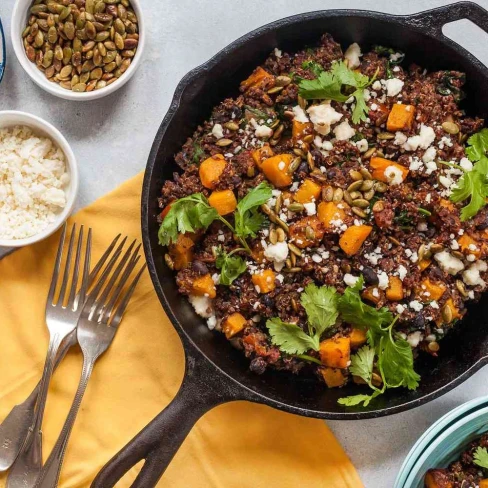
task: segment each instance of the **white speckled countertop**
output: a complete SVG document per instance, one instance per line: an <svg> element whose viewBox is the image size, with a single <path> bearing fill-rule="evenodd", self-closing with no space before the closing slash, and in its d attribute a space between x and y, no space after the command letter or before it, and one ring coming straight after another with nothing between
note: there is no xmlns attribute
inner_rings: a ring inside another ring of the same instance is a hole
<svg viewBox="0 0 488 488"><path fill-rule="evenodd" d="M10 18L14 0L1 0L0 13L7 35L7 68L5 78L0 88L0 110L21 110L30 112L49 120L62 131L72 145L80 165L81 187L77 207L84 206L144 169L154 136L169 105L175 87L185 73L206 60L236 38L261 25L292 14L328 8L359 8L401 14L411 13L451 3L438 0L411 0L407 2L394 2L387 0L343 0L339 3L331 0L274 1L246 0L226 5L216 0L165 0L141 0L146 16L148 41L145 59L132 81L114 95L99 101L80 104L55 98L34 85L24 72L15 58L8 38ZM424 406L408 412L381 419L352 422L332 421L328 422L357 468L367 488L391 488L400 466L410 448L423 431L440 416L465 401L488 393L487 382L488 372L485 368L452 392ZM446 27L443 31L488 64L488 46L485 33L467 21L461 21ZM488 0L478 0L479 4L488 9Z"/></svg>

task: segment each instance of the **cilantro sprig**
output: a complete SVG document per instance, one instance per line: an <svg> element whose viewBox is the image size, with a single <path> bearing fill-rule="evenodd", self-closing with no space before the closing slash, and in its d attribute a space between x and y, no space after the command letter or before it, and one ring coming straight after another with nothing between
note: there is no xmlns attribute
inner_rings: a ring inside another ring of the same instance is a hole
<svg viewBox="0 0 488 488"><path fill-rule="evenodd" d="M362 276L354 287L348 287L345 292L339 300L339 310L344 320L354 326L367 329L367 336L368 344L351 357L350 373L363 379L373 391L370 395L356 395L340 399L339 403L346 406L353 406L361 404L367 406L371 400L383 393L389 388L405 387L413 391L418 387L420 376L415 372L412 351L408 342L394 334L393 328L399 316L394 317L392 313L384 307L378 310L362 302L360 294L364 281ZM372 382L374 363L375 356L377 360L376 365L382 380L382 388L376 387Z"/></svg>
<svg viewBox="0 0 488 488"><path fill-rule="evenodd" d="M468 204L461 209L461 220L466 221L475 216L486 204L486 199L488 196L488 129L486 128L470 137L467 142L466 153L469 160L474 163L472 171L467 171L457 164L446 162L441 163L458 169L462 171L463 175L453 189L450 199L456 203L469 200Z"/></svg>
<svg viewBox="0 0 488 488"><path fill-rule="evenodd" d="M220 246L217 250L216 267L221 271L220 276L219 284L228 286L232 284L232 282L247 270L247 266L244 260L239 256L234 256L235 252L244 251L246 250L243 248L239 248L227 253Z"/></svg>
<svg viewBox="0 0 488 488"><path fill-rule="evenodd" d="M209 203L206 197L201 193L196 193L172 202L170 210L164 219L158 233L159 243L165 246L176 241L179 233L195 232L199 229L207 229L214 221L219 220L237 236L243 247L247 252L252 253L245 239L249 236L254 237L265 221L265 217L258 212L258 208L272 196L271 186L267 183L263 182L253 189L238 203L235 214L235 225L233 225L216 211Z"/></svg>
<svg viewBox="0 0 488 488"><path fill-rule="evenodd" d="M367 76L353 70L349 69L345 62L341 61L337 61L332 64L330 71L319 72L314 64L313 71L318 77L313 80L302 79L299 83L299 95L305 99L320 99L333 100L342 103L354 96L356 104L352 116L352 120L356 124L367 119L368 110L364 97L364 89L374 82L376 75L371 79Z"/></svg>
<svg viewBox="0 0 488 488"><path fill-rule="evenodd" d="M338 314L337 307L338 295L335 287L318 287L314 284L309 284L301 295L301 303L307 313L308 321L308 333L302 330L298 325L284 322L277 318L269 319L266 324L274 344L280 347L281 351L288 354L302 355L310 349L318 351L320 347L320 339L325 330L333 326L337 320Z"/></svg>
<svg viewBox="0 0 488 488"><path fill-rule="evenodd" d="M473 460L474 464L475 464L481 467L481 468L488 469L488 450L485 448L479 446L475 451L473 456Z"/></svg>

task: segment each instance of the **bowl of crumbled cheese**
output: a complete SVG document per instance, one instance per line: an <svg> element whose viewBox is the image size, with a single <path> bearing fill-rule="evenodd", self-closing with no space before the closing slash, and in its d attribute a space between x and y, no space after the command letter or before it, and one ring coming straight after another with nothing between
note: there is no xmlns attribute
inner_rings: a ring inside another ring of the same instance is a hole
<svg viewBox="0 0 488 488"><path fill-rule="evenodd" d="M22 247L42 240L56 231L67 219L73 210L78 188L78 173L76 159L66 139L57 129L47 122L33 115L14 111L0 111L0 247Z"/></svg>

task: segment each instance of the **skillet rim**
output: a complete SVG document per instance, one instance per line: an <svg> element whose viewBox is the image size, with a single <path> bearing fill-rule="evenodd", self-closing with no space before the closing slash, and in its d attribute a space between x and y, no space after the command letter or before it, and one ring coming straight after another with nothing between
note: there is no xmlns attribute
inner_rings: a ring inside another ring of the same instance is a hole
<svg viewBox="0 0 488 488"><path fill-rule="evenodd" d="M149 213L150 203L153 197L150 193L151 182L156 169L158 152L168 128L181 105L184 92L195 79L203 75L211 68L217 65L235 50L263 34L275 31L281 27L298 23L311 19L319 19L323 17L334 17L338 18L353 17L387 21L391 24L399 24L442 43L456 51L479 69L488 81L488 69L481 61L460 45L442 33L442 26L458 19L444 19L435 26L427 22L424 24L418 20L436 13L448 13L454 9L464 7L485 10L479 5L469 1L450 4L432 9L405 15L397 15L363 9L342 9L320 10L297 14L268 23L245 34L227 45L207 61L194 68L185 75L178 84L167 112L158 130L149 154L144 176L141 203L141 219L143 245L149 272L155 291L164 310L182 341L186 360L186 370L188 370L188 358L194 353L225 377L236 390L235 398L229 396L229 401L241 399L265 404L284 411L308 417L335 420L356 420L376 418L391 415L412 409L440 397L465 381L485 365L488 361L488 356L479 358L459 376L437 389L420 397L395 406L365 411L347 411L345 407L343 412L327 412L294 406L269 397L248 387L222 369L199 348L177 319L163 291L154 260L148 221L153 218ZM469 19L469 12L461 18ZM440 35L435 31L433 27L439 28Z"/></svg>

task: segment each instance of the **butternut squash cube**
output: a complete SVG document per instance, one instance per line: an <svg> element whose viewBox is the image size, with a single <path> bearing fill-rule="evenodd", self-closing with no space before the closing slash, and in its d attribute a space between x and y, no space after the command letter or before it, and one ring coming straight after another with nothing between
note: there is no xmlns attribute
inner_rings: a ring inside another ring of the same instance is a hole
<svg viewBox="0 0 488 488"><path fill-rule="evenodd" d="M387 131L393 132L411 129L415 114L415 107L411 105L401 104L394 104L390 113L388 117L387 124Z"/></svg>
<svg viewBox="0 0 488 488"><path fill-rule="evenodd" d="M288 172L289 167L294 157L290 154L280 154L267 159L262 163L261 168L266 177L272 184L278 188L282 188L291 185L292 181L292 177Z"/></svg>
<svg viewBox="0 0 488 488"><path fill-rule="evenodd" d="M274 271L268 269L261 272L252 275L252 281L257 289L258 293L264 294L268 293L272 291L276 288L275 279L276 279L276 275Z"/></svg>
<svg viewBox="0 0 488 488"><path fill-rule="evenodd" d="M321 186L317 184L317 183L310 179L305 179L297 191L294 196L294 200L298 202L303 204L310 203L319 199L321 192Z"/></svg>
<svg viewBox="0 0 488 488"><path fill-rule="evenodd" d="M372 227L365 225L358 225L360 226L353 225L346 230L342 235L339 241L339 244L342 250L349 256L355 255L360 249L362 245L372 231Z"/></svg>
<svg viewBox="0 0 488 488"><path fill-rule="evenodd" d="M386 298L390 301L399 301L403 299L404 295L403 286L402 282L400 278L395 276L389 277L389 285L386 291Z"/></svg>
<svg viewBox="0 0 488 488"><path fill-rule="evenodd" d="M390 160L384 158L378 157L373 157L370 161L370 165L373 170L371 174L374 179L387 183L390 183L391 179L387 175L385 172L388 168L392 166L401 171L402 175L402 181L404 181L409 174L409 170L400 164Z"/></svg>
<svg viewBox="0 0 488 488"><path fill-rule="evenodd" d="M344 375L341 369L331 368L325 367L327 368L320 368L320 372L326 384L329 388L340 387L344 385L347 379Z"/></svg>
<svg viewBox="0 0 488 488"><path fill-rule="evenodd" d="M237 206L237 201L233 191L229 190L225 190L221 191L214 191L210 196L208 200L210 205L211 206L216 209L218 213L222 216L234 212Z"/></svg>
<svg viewBox="0 0 488 488"><path fill-rule="evenodd" d="M478 241L468 234L464 234L458 239L458 243L460 247L462 252L466 255L471 254L479 258L481 254L481 248Z"/></svg>
<svg viewBox="0 0 488 488"><path fill-rule="evenodd" d="M366 343L367 339L366 334L366 330L364 329L357 328L353 328L349 336L351 348L356 349L362 346Z"/></svg>
<svg viewBox="0 0 488 488"><path fill-rule="evenodd" d="M217 154L201 162L199 169L199 175L203 186L208 189L214 189L224 171L227 164L223 155L221 154Z"/></svg>
<svg viewBox="0 0 488 488"><path fill-rule="evenodd" d="M187 235L183 234L179 234L176 242L170 245L168 249L173 262L174 269L179 270L183 269L189 266L193 259L193 247L195 246L195 242Z"/></svg>
<svg viewBox="0 0 488 488"><path fill-rule="evenodd" d="M228 340L240 332L244 329L247 322L246 318L242 314L238 313L234 313L229 316L225 320L222 325L222 329Z"/></svg>
<svg viewBox="0 0 488 488"><path fill-rule="evenodd" d="M347 368L350 360L350 339L346 337L336 337L324 340L320 344L320 351L319 351L322 363L326 366L332 368L340 368L342 369Z"/></svg>
<svg viewBox="0 0 488 488"><path fill-rule="evenodd" d="M446 285L441 282L435 282L426 277L421 283L421 288L420 295L423 301L425 302L434 300L437 301L441 299L444 294L446 290Z"/></svg>
<svg viewBox="0 0 488 488"><path fill-rule="evenodd" d="M449 480L446 469L430 469L427 473L424 480L426 488L453 488L453 484Z"/></svg>
<svg viewBox="0 0 488 488"><path fill-rule="evenodd" d="M488 479L483 479L478 483L478 487L481 488L488 488Z"/></svg>
<svg viewBox="0 0 488 488"><path fill-rule="evenodd" d="M273 156L274 152L272 148L267 144L266 144L260 148L257 149L252 152L252 157L255 163L258 168L261 168L262 164L263 161Z"/></svg>
<svg viewBox="0 0 488 488"><path fill-rule="evenodd" d="M303 140L304 137L313 133L313 124L309 122L300 122L296 120L293 120L292 127L292 136L295 143L299 141L299 140Z"/></svg>
<svg viewBox="0 0 488 488"><path fill-rule="evenodd" d="M339 205L333 202L321 202L318 206L317 210L317 214L319 219L324 225L326 229L332 228L331 222L336 221L344 221L346 217L346 211L349 207L345 202L341 202L339 208Z"/></svg>
<svg viewBox="0 0 488 488"><path fill-rule="evenodd" d="M216 297L216 288L213 280L210 274L205 275L197 278L193 281L192 286L192 294L199 296L206 296L212 299Z"/></svg>
<svg viewBox="0 0 488 488"><path fill-rule="evenodd" d="M384 299L384 292L381 290L376 286L369 286L362 291L361 296L363 299L371 302L375 304L378 304L383 297Z"/></svg>
<svg viewBox="0 0 488 488"><path fill-rule="evenodd" d="M309 216L301 219L290 226L289 230L289 234L296 246L302 249L309 247L313 247L318 245L322 239L325 233L325 229L323 223L315 216Z"/></svg>
<svg viewBox="0 0 488 488"><path fill-rule="evenodd" d="M253 72L248 78L241 83L241 87L246 90L250 88L255 86L262 85L272 80L274 77L269 73L261 67L257 67Z"/></svg>

